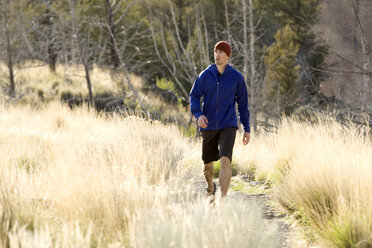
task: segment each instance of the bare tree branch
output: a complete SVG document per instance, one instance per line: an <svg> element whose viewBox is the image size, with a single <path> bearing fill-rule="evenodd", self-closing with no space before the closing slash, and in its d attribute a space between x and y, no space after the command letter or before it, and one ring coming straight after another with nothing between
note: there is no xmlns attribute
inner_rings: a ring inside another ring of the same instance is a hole
<svg viewBox="0 0 372 248"><path fill-rule="evenodd" d="M357 22L362 35L362 39L367 48L368 51L370 56L372 56L372 52L371 48L367 39L362 25L358 14L354 4L352 4L352 7L354 11L356 19L357 19Z"/></svg>
<svg viewBox="0 0 372 248"><path fill-rule="evenodd" d="M89 105L90 107L94 106L93 101L92 85L91 84L89 69L88 60L87 62L86 48L83 44L81 36L79 31L78 30L76 17L75 10L75 5L72 0L70 0L70 9L72 17L73 35L76 39L78 44L79 49L79 53L82 60L85 72L85 74L89 96Z"/></svg>
<svg viewBox="0 0 372 248"><path fill-rule="evenodd" d="M365 69L347 58L346 58L335 51L331 49L330 48L329 46L322 36L316 31L314 29L310 23L304 18L300 16L296 16L299 18L303 20L304 22L312 32L314 34L320 39L323 44L327 46L329 52L330 52L339 58L348 63L352 65L358 69L366 73L370 73L369 72L365 70Z"/></svg>

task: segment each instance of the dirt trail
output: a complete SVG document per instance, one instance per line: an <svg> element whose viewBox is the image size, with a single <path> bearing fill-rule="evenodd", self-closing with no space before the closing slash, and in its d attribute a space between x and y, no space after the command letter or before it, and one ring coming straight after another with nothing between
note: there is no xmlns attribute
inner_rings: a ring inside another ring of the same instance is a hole
<svg viewBox="0 0 372 248"><path fill-rule="evenodd" d="M278 226L277 232L278 238L280 245L276 248L294 248L301 247L294 243L291 232L291 227L285 219L285 215L280 213L273 208L270 204L270 197L265 194L248 194L237 191L232 190L230 185L226 200L233 200L233 199L245 202L247 202L247 205L254 205L258 206L261 210L263 214L263 218L267 220L271 223ZM195 191L197 195L205 195L205 180L201 177L194 182ZM219 193L220 186L217 178L214 181L217 186L216 200L220 200L220 191Z"/></svg>

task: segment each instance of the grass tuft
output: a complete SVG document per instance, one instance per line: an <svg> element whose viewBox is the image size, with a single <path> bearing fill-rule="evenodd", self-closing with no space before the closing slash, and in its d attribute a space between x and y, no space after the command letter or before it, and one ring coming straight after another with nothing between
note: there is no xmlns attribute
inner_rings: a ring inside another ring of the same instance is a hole
<svg viewBox="0 0 372 248"><path fill-rule="evenodd" d="M371 184L372 176L372 140L370 136L370 130L368 126L357 126L352 123L347 123L348 128L331 118L319 115L312 118L311 124L290 118L283 119L276 132L272 133L262 133L257 136L253 135L245 159L243 154L244 148L238 144L236 154L240 154L238 165L243 167L247 163L257 164L256 177L269 182L274 189L275 194L282 206L298 219L308 231L309 238L318 241L326 247L371 247L372 219L372 188Z"/></svg>

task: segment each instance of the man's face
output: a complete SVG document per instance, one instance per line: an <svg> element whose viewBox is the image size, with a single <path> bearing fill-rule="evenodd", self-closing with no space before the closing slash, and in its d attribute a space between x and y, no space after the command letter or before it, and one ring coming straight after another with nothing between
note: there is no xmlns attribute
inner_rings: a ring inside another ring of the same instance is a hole
<svg viewBox="0 0 372 248"><path fill-rule="evenodd" d="M214 52L214 57L216 65L223 65L228 64L229 57L227 55L224 51L217 49Z"/></svg>

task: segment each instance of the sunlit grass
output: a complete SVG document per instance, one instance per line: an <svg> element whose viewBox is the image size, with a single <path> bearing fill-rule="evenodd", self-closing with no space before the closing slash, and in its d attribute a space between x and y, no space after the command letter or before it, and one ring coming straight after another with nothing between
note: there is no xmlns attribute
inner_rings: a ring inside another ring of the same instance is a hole
<svg viewBox="0 0 372 248"><path fill-rule="evenodd" d="M75 65L64 65L58 64L56 67L56 72L52 73L47 65L40 62L27 62L15 65L14 70L14 76L17 95L24 95L23 100L32 101L31 97L37 98L34 101L59 99L61 94L64 92L69 92L73 95L79 96L80 95L85 97L88 96L88 90L83 67ZM95 65L90 72L90 76L92 85L93 94L99 94L103 92L119 92L118 85L119 83L114 81L109 70L98 68ZM2 79L3 83L8 82L8 70L4 64L0 63L0 76Z"/></svg>
<svg viewBox="0 0 372 248"><path fill-rule="evenodd" d="M239 178L233 178L233 179L231 182L231 189L237 191L239 191L246 194L267 194L271 193L271 189L268 188L268 186L262 183L257 182L253 182L249 183L239 180Z"/></svg>
<svg viewBox="0 0 372 248"><path fill-rule="evenodd" d="M15 65L15 79L16 101L23 104L39 106L51 101L67 100L72 98L87 99L88 95L87 83L84 69L82 65L67 65L57 64L55 73L51 72L47 64L39 61L29 62ZM147 112L147 109L141 109L141 102L146 105L154 118L169 122L180 124L185 134L190 132L188 125L191 115L190 111L180 104L173 104L167 103L158 95L150 90L144 91L142 89L150 86L140 77L133 74L129 75L130 81L139 95L139 100L135 95L131 88L128 86L126 76L119 71L114 72L104 68L100 68L94 65L90 71L90 76L93 94L94 98L114 97L123 99L124 104L123 108L137 110ZM6 90L9 85L8 69L5 64L0 62L0 102L8 102L9 98L6 94ZM195 124L191 129L195 129Z"/></svg>
<svg viewBox="0 0 372 248"><path fill-rule="evenodd" d="M310 229L313 237L326 247L372 247L372 183L372 146L370 130L367 126L358 126L348 122L349 127L327 117L319 115L312 123L306 123L291 119L283 119L276 132L261 134L253 138L246 153L245 160L240 161L241 170L254 166L256 177L271 182L278 199L284 207ZM243 149L239 148L235 154L238 158L243 158Z"/></svg>
<svg viewBox="0 0 372 248"><path fill-rule="evenodd" d="M201 178L200 142L183 137L177 126L130 116L107 116L83 107L72 110L59 103L49 103L36 109L28 106L15 106L0 107L0 246L20 247L168 247L174 245L178 247L230 247L240 247L244 242L255 243L254 247L272 247L277 241L275 226L262 218L262 213L255 206L251 206L235 201L213 207L196 191L204 189L195 188L195 181Z"/></svg>

